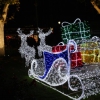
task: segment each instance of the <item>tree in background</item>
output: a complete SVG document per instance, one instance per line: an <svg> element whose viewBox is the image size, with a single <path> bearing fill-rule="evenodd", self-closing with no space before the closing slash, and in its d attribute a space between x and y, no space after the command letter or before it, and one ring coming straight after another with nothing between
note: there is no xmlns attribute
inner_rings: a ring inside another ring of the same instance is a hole
<svg viewBox="0 0 100 100"><path fill-rule="evenodd" d="M100 13L100 0L91 0L91 3L98 13L99 15Z"/></svg>
<svg viewBox="0 0 100 100"><path fill-rule="evenodd" d="M98 13L99 15L100 13L100 0L90 0L90 2L95 9ZM86 0L76 0L82 3L88 1Z"/></svg>
<svg viewBox="0 0 100 100"><path fill-rule="evenodd" d="M10 9L9 8L10 5L16 5L17 6L17 10L19 10L19 3L20 5L19 0L0 0L0 56L1 56L5 55L5 51L4 38L4 25L7 21L9 19L10 20L14 18L14 15L10 16L10 18L7 18L7 14Z"/></svg>

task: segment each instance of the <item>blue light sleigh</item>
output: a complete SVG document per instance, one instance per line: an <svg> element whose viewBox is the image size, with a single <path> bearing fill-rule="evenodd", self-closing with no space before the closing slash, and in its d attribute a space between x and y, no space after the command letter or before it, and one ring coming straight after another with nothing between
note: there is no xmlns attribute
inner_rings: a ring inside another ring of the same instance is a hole
<svg viewBox="0 0 100 100"><path fill-rule="evenodd" d="M36 53L34 46L32 47L29 46L27 42L27 38L34 34L34 30L30 31L30 33L26 35L27 34L22 33L22 31L19 27L17 31L18 33L18 34L21 39L21 45L19 49L19 53L20 53L22 58L25 58L26 62L26 66L30 66L29 71L28 69L28 74L30 78L34 79L44 85L68 97L73 100L79 100L87 98L88 96L95 95L100 92L100 77L99 79L100 73L100 68L98 64L85 65L82 67L78 69L71 69L70 54L77 51L77 43L73 40L69 40L67 43L67 48L61 52L52 53L52 47L48 45L46 45L45 41L45 37L51 34L52 30L50 29L48 32L44 33L42 29L38 28L38 31L36 31L40 34L38 36L40 39L40 44L37 48L38 50L38 54L40 58L35 58L35 51ZM72 50L70 49L70 45L74 45L74 49ZM43 57L42 55L43 53ZM64 89L61 89L62 88Z"/></svg>

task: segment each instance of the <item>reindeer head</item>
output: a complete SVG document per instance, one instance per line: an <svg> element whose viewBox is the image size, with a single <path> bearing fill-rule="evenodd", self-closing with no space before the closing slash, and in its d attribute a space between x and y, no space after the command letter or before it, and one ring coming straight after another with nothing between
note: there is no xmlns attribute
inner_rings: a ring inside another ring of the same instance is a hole
<svg viewBox="0 0 100 100"><path fill-rule="evenodd" d="M43 29L38 28L38 29L37 33L42 34L40 33L44 33L43 30Z"/></svg>
<svg viewBox="0 0 100 100"><path fill-rule="evenodd" d="M17 31L19 35L17 36L21 37L21 40L24 41L28 38L27 37L31 36L34 32L34 30L31 30L29 34L25 35L27 34L22 33L22 29L21 31L19 27L17 30Z"/></svg>

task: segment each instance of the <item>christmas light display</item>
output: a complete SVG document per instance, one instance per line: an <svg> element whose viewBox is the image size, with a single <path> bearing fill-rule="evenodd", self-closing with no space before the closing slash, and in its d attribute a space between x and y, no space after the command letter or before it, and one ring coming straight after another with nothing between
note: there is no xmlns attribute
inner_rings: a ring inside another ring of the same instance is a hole
<svg viewBox="0 0 100 100"><path fill-rule="evenodd" d="M30 34L25 35L19 28L17 31L18 32L20 37L21 37L21 45L19 49L19 53L20 52L22 57L25 57L27 66L31 65L31 66L28 71L28 74L30 78L34 79L44 85L70 98L70 99L77 100L81 100L82 98L84 99L92 95L96 95L96 94L100 93L100 69L99 65L100 59L100 39L96 36L95 36L90 39L86 39L86 38L90 38L90 35L85 35L88 36L83 38L83 34L81 34L82 36L80 41L80 39L78 40L65 40L67 41L66 44L62 42L57 45L52 47L48 45L46 45L45 39L50 33L51 35L52 30L50 29L48 32L44 33L42 29L38 28L38 30L40 41L40 45L37 47L38 51L39 59L35 58L35 51L34 46L32 47L28 46L27 41L26 43L27 37L28 37L33 34L34 30L30 31ZM64 84L68 83L68 88L66 89L70 89L75 95L71 95L71 93L67 94L63 91L58 89L58 88L56 87L66 85ZM82 65L82 60L86 64L83 64L83 67L75 68L73 68L79 65ZM86 30L86 27L83 33L87 32L88 33L89 32L88 27ZM72 24L74 25L79 19L78 19Z"/></svg>
<svg viewBox="0 0 100 100"><path fill-rule="evenodd" d="M31 36L32 35L34 31L33 30L29 32L31 33L26 35L25 34L21 32L23 31L19 28L18 27L17 31L19 35L19 36L21 39L21 45L19 49L19 53L21 53L21 57L24 58L25 57L26 62L26 66L29 66L29 62L30 64L31 62L35 57L35 51L34 47L32 47L28 46L27 42L25 41L27 41L27 37Z"/></svg>
<svg viewBox="0 0 100 100"><path fill-rule="evenodd" d="M96 94L100 93L100 68L98 64L97 65L95 64L90 65L92 64L88 65L86 67L86 65L80 70L74 70L71 74L75 73L73 74L78 75L79 78L80 76L80 80L81 79L84 86L84 98L83 96L84 99L87 98L92 95L98 95Z"/></svg>
<svg viewBox="0 0 100 100"><path fill-rule="evenodd" d="M68 40L72 39L76 40L83 39L89 39L90 37L90 28L87 23L88 22L81 22L81 21L78 17L73 23L65 22L62 23L61 32L62 30L62 38L64 43L67 44Z"/></svg>
<svg viewBox="0 0 100 100"><path fill-rule="evenodd" d="M82 44L80 44L81 52L82 57L82 61L85 63L91 64L92 63L100 63L100 41L99 37L96 36L92 37L92 38L82 42Z"/></svg>
<svg viewBox="0 0 100 100"><path fill-rule="evenodd" d="M44 33L42 29L38 28L38 31L37 31L39 34L40 41L40 45L38 47L38 54L40 58L42 55L43 50L51 51L52 49L52 47L47 45L46 45L45 41L45 37L51 34L52 32L52 27L48 32Z"/></svg>
<svg viewBox="0 0 100 100"><path fill-rule="evenodd" d="M68 84L69 88L73 91L78 91L78 87L73 88L70 82L70 78L72 78L72 77L77 79L80 83L82 92L80 97L76 98L74 98L65 94L58 90L57 91L65 95L74 100L76 99L77 100L81 100L79 99L83 98L84 92L84 87L82 83L82 82L78 76L73 74L74 75L70 75L71 66L70 57L70 53L72 53L73 51L73 53L77 51L77 45L75 41L71 40L70 40L67 45L67 47L64 51L60 52L52 53L54 52L46 51L44 49L43 54L43 58L45 59L34 59L31 64L31 67L28 72L29 76L30 77L34 79L34 78L39 80L44 83L47 83L44 85L46 86L46 84L47 84L51 86L49 87L53 86L52 88L55 90L57 89L53 88L54 87L58 87L56 86L62 85L67 82L68 82ZM73 45L74 47L74 49L72 50L70 50L70 45Z"/></svg>
<svg viewBox="0 0 100 100"><path fill-rule="evenodd" d="M82 60L80 49L79 45L78 47L78 50L75 52L70 54L71 59L70 57L71 61L71 68L81 67L83 65ZM62 42L60 42L57 46L53 46L52 48L52 52L56 53L57 52L61 52L66 49L67 45L66 45ZM74 49L73 46L74 45L70 46L70 49L73 50Z"/></svg>

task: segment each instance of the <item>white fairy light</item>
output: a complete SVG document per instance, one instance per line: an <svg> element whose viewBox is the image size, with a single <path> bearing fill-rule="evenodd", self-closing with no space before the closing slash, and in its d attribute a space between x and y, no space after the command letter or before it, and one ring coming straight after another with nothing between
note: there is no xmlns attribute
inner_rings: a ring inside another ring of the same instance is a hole
<svg viewBox="0 0 100 100"><path fill-rule="evenodd" d="M62 31L62 38L64 42L64 43L68 43L66 42L71 39L77 40L90 38L90 28L86 23L82 22L81 21L78 17L73 23L65 22L67 21L62 22L61 26L62 24L62 29L61 27Z"/></svg>
<svg viewBox="0 0 100 100"><path fill-rule="evenodd" d="M19 35L18 35L21 39L21 45L19 49L19 53L21 53L21 57L25 57L26 62L26 66L29 66L29 62L30 64L31 62L35 57L35 51L34 47L32 47L28 46L27 41L27 37L28 37L32 35L34 31L33 30L29 32L31 33L26 35L23 33L22 34L22 29L21 31L19 27L17 30L17 31Z"/></svg>
<svg viewBox="0 0 100 100"><path fill-rule="evenodd" d="M77 91L77 89L72 87L70 84L70 78L73 77L79 80L79 81L81 85L82 93L80 97L78 98L77 99L70 96L69 97L74 100L74 99L79 100L83 97L84 91L84 87L80 79L77 75L70 75L70 53L72 52L76 52L77 50L77 45L75 41L71 40L70 40L68 44L68 47L62 52L58 53L54 53L54 56L53 56L52 55L53 53L49 51L45 51L44 49L43 54L44 54L43 56L44 58L43 63L42 61L39 65L38 62L39 62L38 59L33 59L32 64L31 62L31 67L28 72L30 78L34 78L40 80L40 81L45 83L49 85L55 87L53 86L57 86L62 85L68 81L68 85L71 90L73 91ZM74 50L72 51L69 50L70 45L74 44L72 45L74 45ZM63 57L67 52L68 56L67 54L66 56L64 59ZM55 58L58 54L58 56L56 60ZM55 57L53 58L50 59L51 55L52 57ZM53 60L51 59L55 59L52 63L51 62ZM46 55L49 53L50 56ZM50 64L50 69L48 65ZM40 65L41 67L43 69L40 69ZM59 56L59 55L63 55L63 56ZM47 62L46 63L47 58L48 60ZM65 59L66 57L68 58L66 59ZM42 74L42 75L39 74L43 73ZM49 60L51 60L51 61L49 61Z"/></svg>
<svg viewBox="0 0 100 100"><path fill-rule="evenodd" d="M93 64L98 63L99 65L100 61L100 38L96 36L94 36L90 39L82 41L84 40L82 40L78 41L79 46L80 44L80 49L82 57L83 62L87 64L91 64L95 63Z"/></svg>
<svg viewBox="0 0 100 100"><path fill-rule="evenodd" d="M98 65L94 64L89 65L87 64L82 67L79 69L71 69L71 62L70 54L76 52L77 52L77 45L75 41L73 40L69 40L67 46L67 48L61 52L52 53L52 47L47 45L46 46L45 40L46 36L48 36L52 32L51 28L47 33L45 33L40 29L38 29L39 36L40 40L40 44L38 47L39 52L38 53L40 57L41 58L37 59L35 57L35 51L34 47L29 47L26 41L28 39L26 38L33 34L34 31L30 31L30 34L25 35L19 27L19 29L16 31L18 32L20 37L21 37L21 48L20 46L19 51L21 54L23 58L24 56L26 61L26 65L27 67L30 63L31 64L31 68L28 71L29 78L36 79L37 82L39 82L44 85L51 88L56 91L74 100L81 100L82 98L84 99L92 95L96 95L96 94L100 93L100 68ZM87 43L87 44L92 42L94 43L96 42L98 50L100 47L100 40L97 36L93 37L89 40L80 40L78 41L81 46L80 51L85 50L92 50L96 47L91 46L93 47L89 48L89 45L85 47L83 44L83 43ZM57 86L64 85L67 81L69 89L75 92L76 92L79 90L81 90L81 95L78 97L72 97L72 96L61 91L57 89ZM74 46L74 50L70 50L70 45L72 45ZM42 55L43 53L43 57L41 57Z"/></svg>
<svg viewBox="0 0 100 100"><path fill-rule="evenodd" d="M74 72L71 74L75 73L74 74L79 76L82 81L82 82L84 86L84 98L87 98L89 96L98 94L100 91L100 77L99 79L100 75L100 67L95 65L90 65L88 66L84 66L84 69L78 70L77 69L77 73L74 69Z"/></svg>
<svg viewBox="0 0 100 100"><path fill-rule="evenodd" d="M50 28L48 32L44 33L42 29L38 28L38 31L37 31L39 34L40 41L40 45L38 47L38 55L41 57L44 50L51 51L52 51L52 47L48 45L47 46L45 40L46 36L50 35L52 32L52 28Z"/></svg>

